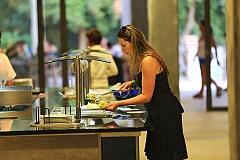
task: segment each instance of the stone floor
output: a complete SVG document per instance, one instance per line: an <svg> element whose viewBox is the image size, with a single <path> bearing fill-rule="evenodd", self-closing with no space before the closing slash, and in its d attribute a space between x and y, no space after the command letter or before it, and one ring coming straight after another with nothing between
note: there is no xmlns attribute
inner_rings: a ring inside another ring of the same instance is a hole
<svg viewBox="0 0 240 160"><path fill-rule="evenodd" d="M199 86L195 85L201 82L193 82L189 83L189 81L180 81L180 100L185 110L183 114L183 125L187 148L188 150L189 160L230 160L229 138L228 121L228 111L206 111L206 98L200 99L193 99L192 96L197 93ZM214 95L213 97L213 108L216 102L218 104L223 104L222 107L227 107L227 92L217 99ZM146 160L144 153L145 137L146 133L142 132L140 139L140 160ZM219 84L226 87L226 82L219 82ZM213 94L214 92L214 86L213 88Z"/></svg>

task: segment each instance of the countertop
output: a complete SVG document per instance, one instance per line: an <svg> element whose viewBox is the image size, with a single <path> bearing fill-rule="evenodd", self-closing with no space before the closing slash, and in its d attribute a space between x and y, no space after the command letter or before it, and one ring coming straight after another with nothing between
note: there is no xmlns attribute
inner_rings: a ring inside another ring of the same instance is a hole
<svg viewBox="0 0 240 160"><path fill-rule="evenodd" d="M151 125L145 125L146 116L136 117L127 116L126 114L116 113L114 117L102 118L82 118L81 124L76 126L54 127L34 127L30 126L30 123L34 123L36 120L36 115L34 115L37 106L40 107L40 111L45 111L46 107L50 108L53 104L49 104L49 102L44 102L48 99L53 100L54 98L56 102L62 101L61 97L54 97L50 94L46 94L48 95L44 98L39 98L33 103L32 107L33 113L32 118L4 119L0 119L0 136L22 135L47 134L69 134L73 133L75 134L90 133L113 132L126 132L147 131L152 129ZM53 107L60 107L55 102ZM51 93L53 92L48 92Z"/></svg>

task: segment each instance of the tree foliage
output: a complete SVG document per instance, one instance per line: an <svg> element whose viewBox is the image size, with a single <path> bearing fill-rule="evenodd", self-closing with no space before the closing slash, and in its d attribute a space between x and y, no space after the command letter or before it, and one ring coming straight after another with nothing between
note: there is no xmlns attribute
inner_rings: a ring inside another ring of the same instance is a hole
<svg viewBox="0 0 240 160"><path fill-rule="evenodd" d="M105 36L115 36L117 30L118 30L120 22L118 16L115 16L115 11L113 7L114 0L65 0L66 4L66 9L67 27L69 32L73 35L77 35L81 29L87 29L95 27L101 30ZM30 5L29 0L1 0L0 7L1 12L0 17L1 21L0 25L0 29L2 32L2 46L7 47L16 41L21 40L25 40L29 45L31 41L30 36ZM211 8L210 12L211 20L211 25L213 29L213 33L216 40L217 44L225 44L225 0L211 0ZM42 0L44 3L44 11L46 28L53 37L59 33L60 15L60 0ZM183 31L186 24L192 0L178 0L179 6L179 35L181 35ZM190 33L199 35L200 33L198 26L199 21L204 18L204 0L196 0L196 12L194 16L195 18L195 23L191 29Z"/></svg>
<svg viewBox="0 0 240 160"><path fill-rule="evenodd" d="M0 25L0 29L2 32L2 46L6 48L13 44L15 42L20 40L24 40L29 43L30 43L30 36L29 32L30 28L30 22L29 24L30 18L30 11L29 13L30 8L28 4L29 4L29 0L23 0L19 1L13 0L1 0L0 7L1 12L0 17L1 21Z"/></svg>
<svg viewBox="0 0 240 160"><path fill-rule="evenodd" d="M103 34L107 34L113 30L119 27L119 18L117 19L114 11L113 4L114 0L90 0L92 1L84 0L65 0L66 5L66 9L67 29L73 34L78 34L81 28L87 29L95 27L101 30ZM0 7L1 13L0 17L1 21L0 25L0 29L3 33L3 42L2 46L8 46L6 39L12 39L11 42L17 41L19 39L24 35L29 40L25 40L30 42L30 7L29 0L1 0ZM46 33L55 36L57 31L60 32L59 24L60 24L60 0L43 0L43 8L45 27L46 31L53 31L53 33Z"/></svg>
<svg viewBox="0 0 240 160"><path fill-rule="evenodd" d="M73 32L73 33L77 33L79 32L81 28L89 29L94 27L99 29L100 30L104 33L108 32L112 29L118 27L119 22L118 24L119 19L116 19L114 15L115 15L113 5L114 0L103 0L105 1L93 0L90 1L86 0L66 0L66 10L67 28ZM53 0L49 1L45 1L45 8L46 24L58 25L60 17L60 13L59 0Z"/></svg>
<svg viewBox="0 0 240 160"><path fill-rule="evenodd" d="M225 30L226 26L225 21L225 0L210 0L210 22L216 42L218 45L222 45L225 44ZM178 3L179 9L179 35L181 35L183 31L186 24L187 19L190 8L189 9L191 0L179 0L179 5ZM190 32L192 34L200 35L199 27L198 24L200 20L204 19L205 15L204 4L204 0L196 0L196 12L194 18L195 16L195 23L193 27Z"/></svg>

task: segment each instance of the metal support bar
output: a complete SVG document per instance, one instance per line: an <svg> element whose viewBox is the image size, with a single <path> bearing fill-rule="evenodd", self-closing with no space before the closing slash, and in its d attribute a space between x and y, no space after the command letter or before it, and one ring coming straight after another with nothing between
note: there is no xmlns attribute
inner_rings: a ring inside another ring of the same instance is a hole
<svg viewBox="0 0 240 160"><path fill-rule="evenodd" d="M75 71L76 85L76 115L75 119L76 117L76 122L80 122L81 120L81 100L82 102L80 95L82 93L80 93L82 89L81 80L82 82L80 73L81 71L80 65L81 61L80 63L81 58L80 60L79 56L76 56L75 63L74 62L75 67Z"/></svg>
<svg viewBox="0 0 240 160"><path fill-rule="evenodd" d="M81 70L81 69L80 65L81 61L80 57L77 55L75 59L75 70L76 86L76 115L75 119L76 117L76 122L80 122L81 120L81 108L80 108L84 103L84 94L81 93L84 93L84 79L83 74L84 74Z"/></svg>
<svg viewBox="0 0 240 160"><path fill-rule="evenodd" d="M87 60L88 64L88 68L86 72L85 71L86 78L85 76L86 80L85 84L86 88L86 94L90 93L89 92L91 81L91 76L90 78L91 73L90 72L91 64L91 60Z"/></svg>

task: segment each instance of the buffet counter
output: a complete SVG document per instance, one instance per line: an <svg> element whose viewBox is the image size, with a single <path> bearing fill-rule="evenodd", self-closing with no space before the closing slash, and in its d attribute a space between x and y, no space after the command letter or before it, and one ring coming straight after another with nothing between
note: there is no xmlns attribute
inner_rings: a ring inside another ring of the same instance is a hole
<svg viewBox="0 0 240 160"><path fill-rule="evenodd" d="M73 159L104 160L112 159L117 160L128 160L139 159L139 137L142 131L147 131L152 129L151 125L146 125L145 120L147 115L142 115L139 117L132 116L118 111L119 112L114 113L112 117L101 118L91 117L82 118L81 123L75 126L69 125L71 126L31 126L30 124L36 122L36 108L40 106L40 112L44 112L49 104L49 99L52 100L57 97L47 95L46 97L37 99L32 106L32 118L5 117L0 119L0 152L2 159L52 159ZM55 99L57 104L62 99ZM60 106L55 104L54 108Z"/></svg>

